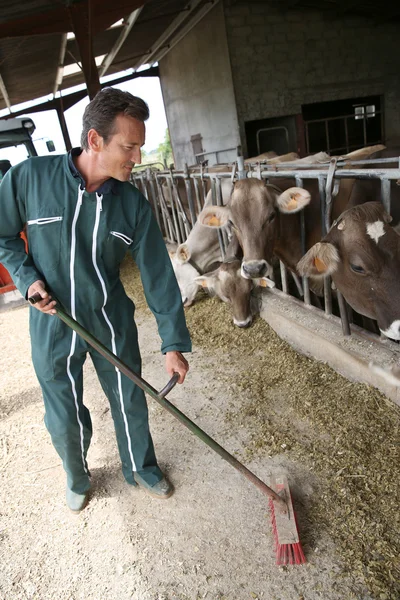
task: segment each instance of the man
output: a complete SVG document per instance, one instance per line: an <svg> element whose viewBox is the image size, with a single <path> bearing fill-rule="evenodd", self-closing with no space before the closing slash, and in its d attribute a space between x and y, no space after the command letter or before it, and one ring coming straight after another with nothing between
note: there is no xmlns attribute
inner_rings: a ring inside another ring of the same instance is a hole
<svg viewBox="0 0 400 600"><path fill-rule="evenodd" d="M140 485L156 498L168 498L174 490L158 466L149 429L147 406L144 393L59 319L54 317L56 302L60 302L71 315L138 373L141 367L133 304L126 295L119 277L119 266L128 249L139 267L147 302L156 318L168 375L178 372L182 384L189 366L181 352L192 351L182 306L180 293L163 239L148 202L129 182L132 167L141 161L141 149L145 140L145 122L150 114L144 100L113 88L104 88L88 105L83 116L82 149L76 148L66 155L31 158L11 169L0 185L0 260L9 271L16 285L26 299L38 291L42 298L30 311L30 327L33 364L42 389L45 406L45 422L67 475L66 500L70 509L77 513L86 506L90 484L90 474L86 459L92 432L90 415L82 400L83 390L82 368L86 355L90 354L103 389L109 400L125 479L132 485ZM19 233L26 223L29 254L25 253Z"/></svg>

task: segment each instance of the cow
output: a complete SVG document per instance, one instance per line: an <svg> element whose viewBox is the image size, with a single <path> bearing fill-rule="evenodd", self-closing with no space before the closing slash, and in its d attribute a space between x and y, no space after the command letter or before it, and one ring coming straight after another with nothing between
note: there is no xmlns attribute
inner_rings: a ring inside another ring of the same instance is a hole
<svg viewBox="0 0 400 600"><path fill-rule="evenodd" d="M368 202L346 210L333 224L326 236L312 247L299 262L297 267L299 274L321 279L330 274L335 285L352 308L362 315L376 320L382 334L394 340L400 340L400 308L398 300L400 296L400 237L389 224L392 219L379 202Z"/></svg>
<svg viewBox="0 0 400 600"><path fill-rule="evenodd" d="M201 220L198 219L185 242L179 245L176 249L174 253L170 254L175 274L177 278L180 289L183 302L185 307L190 306L194 301L200 285L194 281L196 277L216 268L223 260L219 243L217 230L204 228L201 224ZM231 179L223 179L221 182L221 189L223 200L225 203L229 200L232 187ZM212 205L212 194L210 190L207 195L205 207ZM203 213L204 209L199 216Z"/></svg>
<svg viewBox="0 0 400 600"><path fill-rule="evenodd" d="M293 273L297 273L297 264L302 256L301 227L297 212L305 210L306 234L306 248L309 248L321 239L322 235L318 182L314 179L304 179L304 188L293 187L294 180L288 179L274 179L274 185L255 178L248 178L236 182L229 203L223 207L209 206L204 208L198 220L204 226L214 228L225 227L230 225L243 252L242 276L246 278L255 278L270 274L274 256L278 257ZM333 205L332 218L337 218L347 206L354 183L354 179L342 179ZM310 288L315 284L316 294L321 292L320 281L310 281ZM359 151L363 156L376 150L376 147Z"/></svg>
<svg viewBox="0 0 400 600"><path fill-rule="evenodd" d="M360 179L355 182L348 204L348 208L362 204L366 202L375 201L379 199L382 201L381 192L381 181L378 179ZM390 213L393 218L392 226L399 226L400 222L400 180L390 180L390 187L391 208ZM396 158L398 163L398 158L400 155L400 147L385 148L372 154L369 158L372 160L382 158ZM373 163L368 165L368 168L390 168L394 164L385 164Z"/></svg>
<svg viewBox="0 0 400 600"><path fill-rule="evenodd" d="M208 290L211 295L217 295L222 301L232 305L233 319L234 324L241 328L247 327L251 324L253 316L251 306L251 292L254 286L267 287L271 288L275 287L275 283L271 279L264 277L254 280L244 279L241 275L241 261L237 259L232 258L223 262L217 269L212 272L196 277L195 282Z"/></svg>

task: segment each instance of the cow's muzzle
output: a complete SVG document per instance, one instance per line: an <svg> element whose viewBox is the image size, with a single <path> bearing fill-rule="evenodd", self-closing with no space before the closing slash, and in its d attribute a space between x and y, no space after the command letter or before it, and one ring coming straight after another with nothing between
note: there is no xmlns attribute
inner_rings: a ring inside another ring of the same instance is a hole
<svg viewBox="0 0 400 600"><path fill-rule="evenodd" d="M234 318L233 321L235 325L241 328L246 328L250 326L252 322L252 317L251 315L246 319L241 321Z"/></svg>
<svg viewBox="0 0 400 600"><path fill-rule="evenodd" d="M382 334L391 339L396 340L400 340L400 320L396 320L392 322L388 328L384 330L380 330Z"/></svg>
<svg viewBox="0 0 400 600"><path fill-rule="evenodd" d="M246 279L251 279L258 278L262 277L267 274L268 270L268 265L267 261L263 260L251 260L249 261L243 261L241 268L241 275Z"/></svg>

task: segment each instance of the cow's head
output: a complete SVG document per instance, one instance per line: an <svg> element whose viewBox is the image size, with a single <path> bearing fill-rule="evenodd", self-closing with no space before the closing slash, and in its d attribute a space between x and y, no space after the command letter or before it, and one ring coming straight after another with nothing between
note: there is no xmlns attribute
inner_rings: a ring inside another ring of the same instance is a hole
<svg viewBox="0 0 400 600"><path fill-rule="evenodd" d="M272 272L272 258L275 239L279 232L279 220L280 214L291 214L302 210L311 200L310 194L305 189L293 187L282 192L275 186L267 185L261 180L254 178L240 180L235 183L229 204L225 207L213 206L205 207L198 219L204 226L220 228L230 225L236 235L243 252L243 259L241 269L242 278L251 279L259 278Z"/></svg>
<svg viewBox="0 0 400 600"><path fill-rule="evenodd" d="M345 211L333 225L323 240L312 247L297 265L300 274L319 278L330 274L335 284L350 305L361 314L376 320L382 333L393 339L400 340L400 307L399 303L400 291L400 237L390 225L391 217L384 210L383 206L377 202L368 202Z"/></svg>
<svg viewBox="0 0 400 600"><path fill-rule="evenodd" d="M254 285L258 285L262 287L274 287L275 283L266 277L253 280L245 279L241 276L241 261L236 259L231 261L222 263L219 268L214 271L196 278L197 283L207 289L212 294L216 294L222 301L232 304L233 320L234 324L240 327L248 327L252 321L252 315L250 303L250 297L251 291Z"/></svg>

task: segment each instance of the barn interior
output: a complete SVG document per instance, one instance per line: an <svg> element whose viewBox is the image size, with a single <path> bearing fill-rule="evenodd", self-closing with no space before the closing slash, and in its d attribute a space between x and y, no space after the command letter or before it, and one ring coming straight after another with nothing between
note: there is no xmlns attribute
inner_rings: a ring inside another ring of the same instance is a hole
<svg viewBox="0 0 400 600"><path fill-rule="evenodd" d="M64 113L87 95L91 99L103 87L142 77L159 77L174 157L174 166L181 175L165 174L173 197L180 181L184 189L186 165L200 168L199 183L206 165L229 164L231 169L238 156L253 157L272 150L279 155L294 152L301 158L322 151L332 156L344 155L362 147L381 144L395 148L400 138L400 61L398 47L400 4L367 0L122 0L20 0L2 0L0 7L0 109L9 111L0 120L51 110L56 112L67 151L72 147ZM343 336L341 322L330 313L319 319L302 302L289 300L281 293L268 296L261 310L262 318L254 330L233 334L227 307L211 299L211 315L202 296L198 309L189 315L196 341L205 353L211 344L222 357L228 374L223 381L244 402L246 394L253 399L230 418L239 431L252 421L251 453L271 459L268 443L273 439L271 454L290 451L309 468L308 455L318 477L329 462L324 474L330 481L319 499L301 498L313 519L323 521L331 534L338 536L347 574L351 572L356 591L324 597L378 600L398 600L399 566L395 536L398 523L395 510L397 483L391 476L395 469L400 389L369 369L369 362L380 356L382 364L398 365L398 345L352 325L352 336ZM158 207L151 186L157 190L157 176L137 173L133 181ZM397 162L390 175L386 170L379 184L390 207L390 190L399 179ZM335 373L312 368L313 380L306 370L310 362L311 355L352 380L365 383L352 384ZM273 384L268 400L276 411L272 420L265 414L264 396L268 395L260 378L267 372ZM290 407L281 408L276 390L289 367L292 375L283 391L290 397ZM256 369L240 370L240 378L228 370L230 357L243 362L242 354ZM302 446L283 421L283 410L290 412L293 427L307 431ZM353 439L369 439L368 451L375 459L364 466L362 445L354 452ZM284 355L278 360L284 339L307 356ZM298 580L282 594L303 599ZM186 223L179 221L172 242L183 241ZM242 600L241 593L226 596L215 588L215 599ZM194 599L177 594L153 596L159 600ZM275 357L267 369L261 353L262 347ZM324 186L329 172L332 180L340 163L330 171L330 164L325 164ZM143 319L145 301L132 294ZM312 428L321 437L316 444L307 435ZM267 334L265 320L281 337ZM266 598L246 588L247 598ZM15 110L15 106L33 100L35 105ZM319 546L311 540L308 545L317 555ZM280 600L279 584L270 597ZM301 475L290 465L301 489ZM300 392L289 395L300 379ZM345 423L352 422L344 434L340 416ZM324 414L324 399L333 410ZM126 276L126 287L137 285ZM371 505L378 506L379 515L374 515ZM260 164L249 170L261 173ZM294 289L301 284L288 280ZM215 359L207 355L206 366ZM347 522L355 529L346 532ZM330 493L338 503L329 502ZM160 208L160 227L164 209Z"/></svg>

